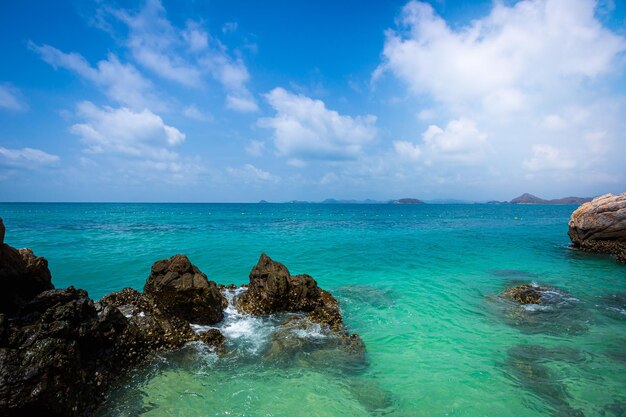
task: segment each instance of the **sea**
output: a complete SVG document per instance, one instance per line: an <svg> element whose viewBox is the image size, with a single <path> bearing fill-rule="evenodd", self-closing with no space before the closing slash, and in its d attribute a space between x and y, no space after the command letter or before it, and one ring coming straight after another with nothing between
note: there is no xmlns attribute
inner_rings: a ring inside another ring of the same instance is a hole
<svg viewBox="0 0 626 417"><path fill-rule="evenodd" d="M0 212L7 229L5 242L16 247L28 247L48 260L55 287L73 286L86 289L94 300L125 287L141 290L154 261L182 253L218 284L247 284L250 270L263 252L287 266L292 274L307 273L339 300L347 330L361 335L367 353L355 358L323 349L329 335L317 325L288 334L280 328L284 316L252 317L240 313L230 303L224 321L217 325L227 338L226 353L218 354L199 342L156 357L112 387L98 416L473 416L516 417L547 416L626 416L626 268L611 257L571 249L566 224L576 206L528 205L452 205L232 204L0 203ZM498 295L518 283L549 287L550 303L522 307ZM238 291L227 293L232 302Z"/></svg>

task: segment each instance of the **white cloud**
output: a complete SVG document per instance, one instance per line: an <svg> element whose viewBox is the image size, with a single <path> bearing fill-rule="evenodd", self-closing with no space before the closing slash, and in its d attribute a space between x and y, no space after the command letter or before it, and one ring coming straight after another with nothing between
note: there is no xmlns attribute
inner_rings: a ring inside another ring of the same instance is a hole
<svg viewBox="0 0 626 417"><path fill-rule="evenodd" d="M131 108L141 110L147 107L158 109L163 109L166 105L153 94L153 87L151 82L143 77L133 65L121 63L115 55L110 53L106 60L100 60L94 68L84 57L77 53L65 53L49 45L37 45L31 42L28 47L40 54L43 60L56 68L64 68L71 71L101 88L109 98Z"/></svg>
<svg viewBox="0 0 626 417"><path fill-rule="evenodd" d="M264 183L262 182L276 183L280 181L280 177L279 177L259 168L258 168L251 164L246 164L240 168L234 168L230 167L225 171L233 178L244 183Z"/></svg>
<svg viewBox="0 0 626 417"><path fill-rule="evenodd" d="M226 100L226 104L229 109L235 110L244 113L249 113L258 111L258 106L255 100L251 96L245 97L239 96L235 96L228 94Z"/></svg>
<svg viewBox="0 0 626 417"><path fill-rule="evenodd" d="M179 54L174 51L183 45L183 41L187 38L190 49L194 50L198 48L202 49L203 37L202 32L194 29L179 32L170 24L165 15L165 10L159 0L148 0L138 13L132 14L124 10L111 10L112 14L129 27L130 32L127 43L134 57L140 64L162 77L184 85L194 87L202 84L200 71L193 64L188 62Z"/></svg>
<svg viewBox="0 0 626 417"><path fill-rule="evenodd" d="M487 17L473 21L469 26L454 30L426 3L411 1L404 7L401 22L408 32L387 31L384 52L384 61L376 75L388 70L409 85L413 92L430 94L438 101L455 104L473 104L487 100L494 94L513 107L521 105L525 88L542 88L563 77L584 77L593 78L613 70L616 56L626 50L626 40L603 27L594 16L595 1L589 0L521 0L511 7L497 2Z"/></svg>
<svg viewBox="0 0 626 417"><path fill-rule="evenodd" d="M426 121L432 115L452 121L444 128L432 124L424 133L421 141L397 142L393 144L393 156L419 162L415 166L432 163L429 168L433 174L451 178L461 173L458 163L467 165L460 178L465 181L467 170L482 171L476 177L495 184L505 171L508 178L521 181L530 177L548 185L557 171L575 187L580 183L573 178L625 178L626 170L622 155L626 154L625 124L626 98L615 83L622 79L625 68L626 38L604 26L599 18L599 3L592 0L522 0L514 2L495 2L486 16L469 21L450 23L437 14L431 5L424 2L411 1L405 5L396 28L387 30L382 62L372 76L374 80L391 73L419 101L418 121Z"/></svg>
<svg viewBox="0 0 626 417"><path fill-rule="evenodd" d="M86 151L93 154L109 153L130 156L142 159L151 159L161 161L174 160L178 155L169 149L185 140L185 134L174 127L165 124L161 117L148 110L136 112L126 108L98 107L90 102L83 102L78 105L78 116L83 119L82 123L74 124L70 129L71 133L76 134L87 147Z"/></svg>
<svg viewBox="0 0 626 417"><path fill-rule="evenodd" d="M24 111L28 109L28 106L22 96L21 92L16 88L10 85L4 84L6 85L0 85L0 109L6 109L14 111Z"/></svg>
<svg viewBox="0 0 626 417"><path fill-rule="evenodd" d="M128 26L130 32L127 41L127 45L137 62L161 77L189 87L203 87L205 73L209 75L223 86L227 93L226 106L234 111L251 112L259 110L256 102L246 85L250 78L246 65L240 57L233 57L224 45L205 31L198 22L188 21L185 29L180 29L171 24L167 18L165 9L159 0L148 0L136 14L123 10L108 10L112 15Z"/></svg>
<svg viewBox="0 0 626 417"><path fill-rule="evenodd" d="M417 145L407 141L394 141L393 146L396 153L402 158L411 161L418 161L422 155L422 149Z"/></svg>
<svg viewBox="0 0 626 417"><path fill-rule="evenodd" d="M525 159L523 163L525 169L532 171L559 170L569 170L575 167L575 162L570 159L560 150L552 146L543 144L532 145L533 156L529 159Z"/></svg>
<svg viewBox="0 0 626 417"><path fill-rule="evenodd" d="M377 118L371 115L354 117L342 115L335 111L326 108L324 102L288 92L282 88L276 88L265 95L268 102L276 112L275 117L261 118L258 122L259 126L274 129L273 135L275 147L280 155L300 160L314 159L327 160L354 159L362 153L363 146L372 141L376 135L375 123Z"/></svg>
<svg viewBox="0 0 626 417"><path fill-rule="evenodd" d="M393 146L396 154L402 158L411 161L423 160L426 164L430 164L434 161L442 161L466 164L475 164L482 161L486 154L488 145L487 140L487 135L479 130L473 120L461 118L449 122L444 129L436 125L430 125L422 134L423 143L419 145L404 141L394 141Z"/></svg>
<svg viewBox="0 0 626 417"><path fill-rule="evenodd" d="M11 149L3 147L0 147L0 156L4 164L9 166L23 168L36 168L55 164L60 161L60 158L56 155L45 152L41 150L27 147L19 149Z"/></svg>

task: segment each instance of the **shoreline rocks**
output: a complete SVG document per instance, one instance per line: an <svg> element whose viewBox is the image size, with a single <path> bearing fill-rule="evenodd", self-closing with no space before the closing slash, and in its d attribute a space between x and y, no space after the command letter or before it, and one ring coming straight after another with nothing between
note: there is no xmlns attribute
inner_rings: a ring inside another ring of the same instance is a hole
<svg viewBox="0 0 626 417"><path fill-rule="evenodd" d="M212 325L222 321L228 302L221 290L236 286L218 286L182 255L155 262L142 292L129 288L112 293L94 303L85 290L73 288L54 289L46 259L35 256L30 249L16 249L2 243L0 247L0 284L4 285L0 298L0 415L10 417L27 415L66 416L84 416L93 414L111 386L125 374L153 357L156 353L179 348L190 342L202 342L214 348L218 354L224 353L226 337L215 327L197 333L190 324ZM364 355L364 345L358 335L349 335L344 326L337 300L329 293L318 287L316 281L308 275L291 276L285 266L263 255L250 274L250 284L241 286L249 289L241 294L241 309L252 314L269 314L282 311L306 313L309 320L326 326L339 337L340 345L345 352ZM4 230L0 218L0 233Z"/></svg>
<svg viewBox="0 0 626 417"><path fill-rule="evenodd" d="M618 195L608 194L596 198L589 202L582 205L572 213L568 224L569 228L568 233L574 247L585 251L615 255L619 262L626 263L626 193Z"/></svg>

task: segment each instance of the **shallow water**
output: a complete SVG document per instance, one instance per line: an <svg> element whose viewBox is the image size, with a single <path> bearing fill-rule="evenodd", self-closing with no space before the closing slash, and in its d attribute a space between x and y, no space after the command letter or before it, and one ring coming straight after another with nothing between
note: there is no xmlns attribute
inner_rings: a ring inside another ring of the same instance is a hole
<svg viewBox="0 0 626 417"><path fill-rule="evenodd" d="M339 298L349 331L360 333L368 349L365 363L353 363L323 347L323 331L312 328L294 336L301 338L302 352L276 357L268 354L283 317L249 318L231 311L219 326L229 339L229 351L223 358L197 344L165 356L130 376L112 395L101 414L108 416L233 416L347 416L624 416L626 409L626 270L609 257L579 253L568 248L567 221L575 206L445 205L402 206L388 205L122 204L0 204L0 213L7 227L7 244L31 248L49 260L55 285L85 287L94 299L126 286L141 289L153 261L183 252L212 280L226 284L247 282L247 275L263 250L286 265L293 274L308 273ZM555 302L546 308L522 308L495 296L510 284L531 282L555 288Z"/></svg>

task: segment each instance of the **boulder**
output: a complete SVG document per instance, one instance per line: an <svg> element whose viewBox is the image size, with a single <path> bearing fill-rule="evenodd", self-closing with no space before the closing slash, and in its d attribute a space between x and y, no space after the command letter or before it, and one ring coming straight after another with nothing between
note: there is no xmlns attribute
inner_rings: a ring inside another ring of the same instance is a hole
<svg viewBox="0 0 626 417"><path fill-rule="evenodd" d="M152 265L151 273L144 286L144 293L154 299L159 308L168 314L176 316L192 323L207 325L215 324L223 319L223 309L227 305L227 301L213 281L208 281L207 277L183 255L176 255L170 258L156 262Z"/></svg>
<svg viewBox="0 0 626 417"><path fill-rule="evenodd" d="M5 244L0 244L0 287L3 289L0 292L0 313L13 314L42 291L52 289L51 275L48 266L47 260L41 257L36 257L31 249L17 249Z"/></svg>
<svg viewBox="0 0 626 417"><path fill-rule="evenodd" d="M626 262L626 193L618 195L608 194L596 198L589 202L582 205L572 213L570 220L568 224L569 228L568 234L574 247L593 252L614 254L620 262Z"/></svg>
<svg viewBox="0 0 626 417"><path fill-rule="evenodd" d="M263 253L250 273L250 281L247 291L241 294L236 301L237 308L247 313L255 315L263 315L281 312L305 312L310 321L328 326L334 332L342 336L348 336L343 323L338 301L328 292L320 288L312 277L307 274L291 276L287 268L282 264L273 260Z"/></svg>
<svg viewBox="0 0 626 417"><path fill-rule="evenodd" d="M119 312L111 310L99 316L93 303L85 291L70 287L63 290L52 289L42 292L22 307L19 314L10 318L10 322L4 338L0 342L0 414L8 416L33 415L62 416L78 416L92 414L99 399L103 396L104 388L111 383L128 362L118 361L116 353L116 333L125 327L125 319Z"/></svg>

